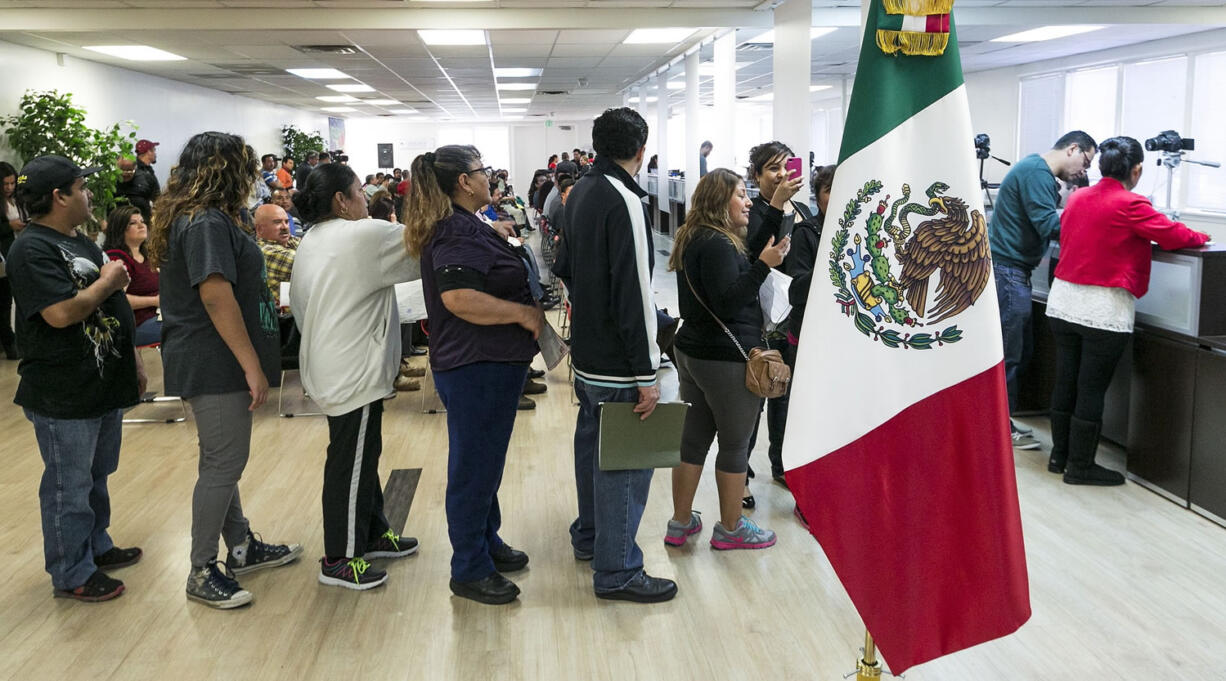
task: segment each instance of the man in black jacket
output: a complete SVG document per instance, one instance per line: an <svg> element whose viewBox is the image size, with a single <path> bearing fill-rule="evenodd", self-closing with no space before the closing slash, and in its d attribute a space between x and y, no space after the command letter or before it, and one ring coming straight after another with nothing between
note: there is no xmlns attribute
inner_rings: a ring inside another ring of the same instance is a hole
<svg viewBox="0 0 1226 681"><path fill-rule="evenodd" d="M674 581L647 576L635 539L649 491L652 469L604 471L598 467L599 405L603 402L635 403L634 411L647 419L660 399L656 375L660 354L656 342L656 312L651 284L653 261L650 231L642 198L645 194L632 177L642 166L648 127L639 114L630 108L609 109L594 121L592 136L598 157L593 169L572 187L564 212L569 260L562 268L570 271L572 312L571 353L575 374L575 388L580 404L575 436L575 467L579 513L570 529L575 558L593 561L595 593L597 597L646 603L670 600L678 591Z"/></svg>

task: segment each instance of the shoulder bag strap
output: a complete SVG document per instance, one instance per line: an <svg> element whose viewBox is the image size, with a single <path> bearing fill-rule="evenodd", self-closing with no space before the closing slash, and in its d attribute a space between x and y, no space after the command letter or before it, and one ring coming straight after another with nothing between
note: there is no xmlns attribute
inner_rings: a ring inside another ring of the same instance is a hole
<svg viewBox="0 0 1226 681"><path fill-rule="evenodd" d="M702 298L697 292L693 284L688 275L688 271L683 271L688 285L691 291L700 304L716 321L736 347L745 360L748 362L749 358L741 345L734 335L722 321L705 303Z"/></svg>

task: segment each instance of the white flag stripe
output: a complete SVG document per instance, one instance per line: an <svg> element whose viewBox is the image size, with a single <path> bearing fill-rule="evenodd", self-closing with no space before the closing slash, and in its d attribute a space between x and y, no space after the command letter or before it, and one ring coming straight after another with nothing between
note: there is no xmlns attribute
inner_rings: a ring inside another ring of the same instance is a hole
<svg viewBox="0 0 1226 681"><path fill-rule="evenodd" d="M901 30L905 32L917 32L921 33L926 32L927 26L927 15L904 15Z"/></svg>
<svg viewBox="0 0 1226 681"><path fill-rule="evenodd" d="M935 333L955 324L963 333L959 342L924 350L891 348L861 333L833 297L836 291L828 275L831 243L847 205L867 180L880 180L885 187L864 204L851 229L853 235L888 193L890 204L900 198L903 183L911 185L911 202L926 204L925 190L936 180L950 185L943 195L965 200L968 212L985 210L971 143L973 137L965 86L961 86L842 163L837 170L807 308L790 401L790 413L783 454L785 469L797 468L853 442L919 400L979 374L1000 362L1003 356L997 300L992 276L974 305L955 316L929 326L905 329L909 333ZM939 283L938 273L929 282L927 300L931 311ZM912 214L912 229L928 219Z"/></svg>

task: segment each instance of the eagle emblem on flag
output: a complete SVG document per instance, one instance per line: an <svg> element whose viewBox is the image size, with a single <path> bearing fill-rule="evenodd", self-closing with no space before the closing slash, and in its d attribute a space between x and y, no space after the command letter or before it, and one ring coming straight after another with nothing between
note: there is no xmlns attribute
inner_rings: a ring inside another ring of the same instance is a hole
<svg viewBox="0 0 1226 681"><path fill-rule="evenodd" d="M912 202L910 184L902 184L899 198L891 202L889 193L880 198L864 220L856 223L865 205L872 203L885 187L880 180L869 180L847 204L831 243L829 269L837 303L862 334L891 348L924 349L959 342L963 332L954 324L930 331L919 330L957 316L975 303L986 288L992 272L985 217L978 209L970 209L964 199L944 194L950 187L942 181L931 182L926 191L927 202ZM913 227L912 216L927 218Z"/></svg>

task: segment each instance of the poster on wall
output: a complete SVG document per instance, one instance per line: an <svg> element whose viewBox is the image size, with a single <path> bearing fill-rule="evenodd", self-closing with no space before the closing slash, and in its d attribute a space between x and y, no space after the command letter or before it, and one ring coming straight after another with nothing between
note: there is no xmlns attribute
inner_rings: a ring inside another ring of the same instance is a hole
<svg viewBox="0 0 1226 681"><path fill-rule="evenodd" d="M329 149L336 150L345 148L345 120L341 118L328 117L329 137L330 144Z"/></svg>

